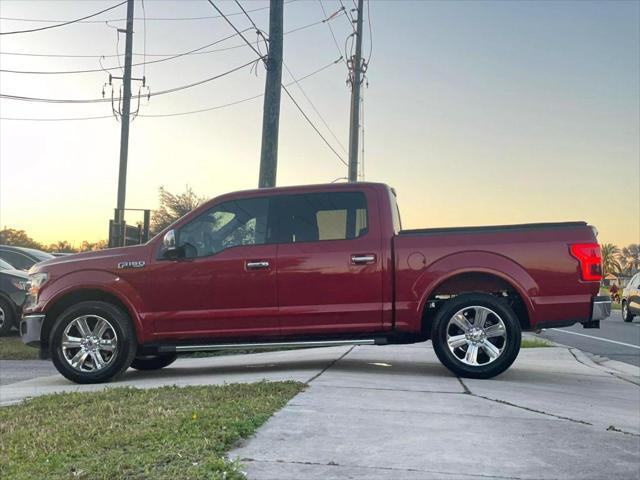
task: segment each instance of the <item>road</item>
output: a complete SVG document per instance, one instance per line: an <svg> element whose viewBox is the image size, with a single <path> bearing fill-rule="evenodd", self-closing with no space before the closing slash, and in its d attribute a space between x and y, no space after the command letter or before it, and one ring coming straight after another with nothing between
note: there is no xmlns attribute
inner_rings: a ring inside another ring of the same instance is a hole
<svg viewBox="0 0 640 480"><path fill-rule="evenodd" d="M632 323L625 323L622 319L620 311L612 311L611 316L600 323L601 329L584 329L579 323L570 327L558 329L544 329L540 336L561 344L574 347L587 352L607 357L612 360L620 361L640 367L640 320L637 316Z"/></svg>

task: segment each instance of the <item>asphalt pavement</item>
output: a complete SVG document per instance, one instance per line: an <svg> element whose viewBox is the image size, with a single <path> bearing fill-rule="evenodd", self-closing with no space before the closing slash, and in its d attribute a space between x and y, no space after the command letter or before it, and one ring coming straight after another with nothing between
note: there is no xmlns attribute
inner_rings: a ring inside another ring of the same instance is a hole
<svg viewBox="0 0 640 480"><path fill-rule="evenodd" d="M600 322L600 329L586 329L579 324L564 328L553 328L543 330L540 336L561 344L577 348L583 351L640 367L640 317L635 317L633 322L629 323L624 322L619 311L612 311L611 317Z"/></svg>

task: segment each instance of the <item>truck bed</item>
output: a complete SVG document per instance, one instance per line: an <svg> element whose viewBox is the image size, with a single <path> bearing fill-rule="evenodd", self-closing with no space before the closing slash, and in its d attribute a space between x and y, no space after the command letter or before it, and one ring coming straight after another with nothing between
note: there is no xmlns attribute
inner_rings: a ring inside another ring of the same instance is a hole
<svg viewBox="0 0 640 480"><path fill-rule="evenodd" d="M447 234L470 233L494 233L502 231L515 231L538 230L563 229L581 227L586 227L587 223L583 221L573 221L569 222L554 222L538 223L518 224L506 225L484 226L448 227L413 229L400 230L399 235L432 235Z"/></svg>

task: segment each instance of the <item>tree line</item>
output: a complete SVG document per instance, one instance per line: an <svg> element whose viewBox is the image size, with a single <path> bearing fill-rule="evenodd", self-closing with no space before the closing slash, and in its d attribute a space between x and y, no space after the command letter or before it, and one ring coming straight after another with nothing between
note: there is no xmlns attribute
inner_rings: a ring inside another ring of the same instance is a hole
<svg viewBox="0 0 640 480"><path fill-rule="evenodd" d="M158 233L175 221L201 204L206 199L194 193L188 185L183 193L173 194L161 186L159 190L159 207L152 211L150 230L152 236ZM36 249L52 253L75 253L99 250L107 248L108 242L104 239L93 242L84 240L77 246L66 240L60 240L54 243L46 244L39 242L28 235L26 231L6 227L0 231L0 244Z"/></svg>

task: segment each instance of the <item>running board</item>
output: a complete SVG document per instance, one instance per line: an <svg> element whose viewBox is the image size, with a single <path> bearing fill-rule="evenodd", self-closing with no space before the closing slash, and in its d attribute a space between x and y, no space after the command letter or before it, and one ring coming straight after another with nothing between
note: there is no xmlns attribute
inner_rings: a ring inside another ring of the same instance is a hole
<svg viewBox="0 0 640 480"><path fill-rule="evenodd" d="M158 353L177 353L207 351L232 350L286 348L296 348L323 347L353 345L386 345L388 340L384 337L349 340L330 340L308 341L295 341L273 342L220 344L180 345L163 345L158 347Z"/></svg>

